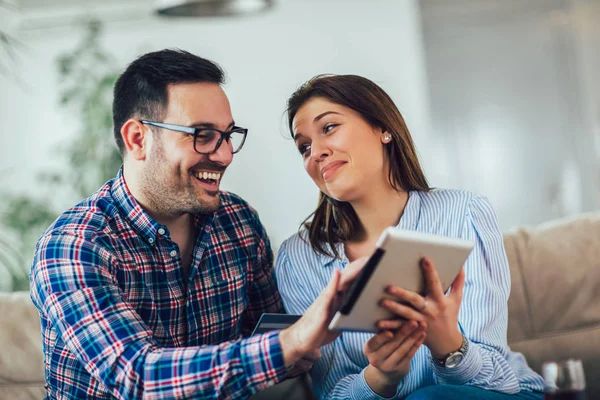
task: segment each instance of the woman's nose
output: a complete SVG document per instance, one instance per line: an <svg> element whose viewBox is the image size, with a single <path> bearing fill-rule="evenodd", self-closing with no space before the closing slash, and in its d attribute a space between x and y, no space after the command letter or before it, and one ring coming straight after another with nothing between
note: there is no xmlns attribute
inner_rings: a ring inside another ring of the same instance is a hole
<svg viewBox="0 0 600 400"><path fill-rule="evenodd" d="M324 144L326 143L322 143L319 141L313 141L313 142L311 146L311 158L312 158L316 161L320 161L331 155L331 150Z"/></svg>

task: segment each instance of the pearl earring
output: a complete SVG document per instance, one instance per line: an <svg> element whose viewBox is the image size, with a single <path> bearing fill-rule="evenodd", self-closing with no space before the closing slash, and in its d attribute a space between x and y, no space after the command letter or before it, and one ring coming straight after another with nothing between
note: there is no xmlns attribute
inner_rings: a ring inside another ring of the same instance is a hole
<svg viewBox="0 0 600 400"><path fill-rule="evenodd" d="M390 135L386 135L385 137L384 135L384 140L388 141L392 138L391 137Z"/></svg>

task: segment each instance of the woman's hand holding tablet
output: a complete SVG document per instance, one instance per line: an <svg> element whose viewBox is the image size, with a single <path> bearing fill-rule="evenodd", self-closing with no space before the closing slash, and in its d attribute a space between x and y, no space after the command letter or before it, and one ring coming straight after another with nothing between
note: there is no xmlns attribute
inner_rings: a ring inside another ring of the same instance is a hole
<svg viewBox="0 0 600 400"><path fill-rule="evenodd" d="M376 332L380 330L378 321L398 319L397 313L381 306L381 300L385 298L397 299L396 294L385 293L389 286L396 286L408 292L425 294L425 289L430 283L425 281L423 272L419 266L422 260L426 257L434 264L433 271L436 275L428 278L437 280L440 287L436 292L444 293L457 276L474 245L472 241L410 231L401 231L395 228L388 228L381 236L375 251L351 286L339 310L329 326L330 330ZM408 313L407 309L414 311L412 307L402 306L404 311ZM423 302L425 297L421 296Z"/></svg>
<svg viewBox="0 0 600 400"><path fill-rule="evenodd" d="M417 321L427 325L427 337L424 343L430 350L434 358L441 359L450 353L460 349L464 339L458 328L458 315L463 293L465 278L465 274L462 268L452 284L450 293L446 296L434 265L429 259L425 258L421 262L427 289L427 295L423 296L417 293L406 290L397 286L389 286L385 292L394 299L387 298L381 302L381 306L401 318L407 320ZM377 322L378 329L398 329L401 325L401 320L386 320Z"/></svg>

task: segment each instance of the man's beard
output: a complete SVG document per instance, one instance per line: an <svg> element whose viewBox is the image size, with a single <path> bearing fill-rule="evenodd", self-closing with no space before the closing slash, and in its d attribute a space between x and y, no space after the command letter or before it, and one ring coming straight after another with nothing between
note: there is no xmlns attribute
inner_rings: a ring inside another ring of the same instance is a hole
<svg viewBox="0 0 600 400"><path fill-rule="evenodd" d="M168 162L164 156L164 151L162 145L159 141L154 141L153 146L152 153L150 158L152 162L148 164L146 169L142 175L142 189L148 202L150 207L161 215L176 216L188 213L206 215L212 214L220 208L221 204L221 200L219 194L216 195L216 201L208 202L202 201L197 194L191 180L196 178L187 173L187 183L179 167L173 172L169 167ZM210 169L223 169L219 166L215 166L213 162Z"/></svg>

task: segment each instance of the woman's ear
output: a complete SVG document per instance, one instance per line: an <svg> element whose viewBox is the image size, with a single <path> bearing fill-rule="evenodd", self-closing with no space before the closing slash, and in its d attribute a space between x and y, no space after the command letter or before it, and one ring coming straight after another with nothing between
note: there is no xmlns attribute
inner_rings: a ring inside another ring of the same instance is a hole
<svg viewBox="0 0 600 400"><path fill-rule="evenodd" d="M138 120L132 119L128 119L122 126L120 132L127 152L136 160L143 160L146 158L147 150L149 146L149 135L148 133L149 129Z"/></svg>
<svg viewBox="0 0 600 400"><path fill-rule="evenodd" d="M380 137L383 144L386 144L392 141L392 137L391 133L387 132L386 130L382 130Z"/></svg>

